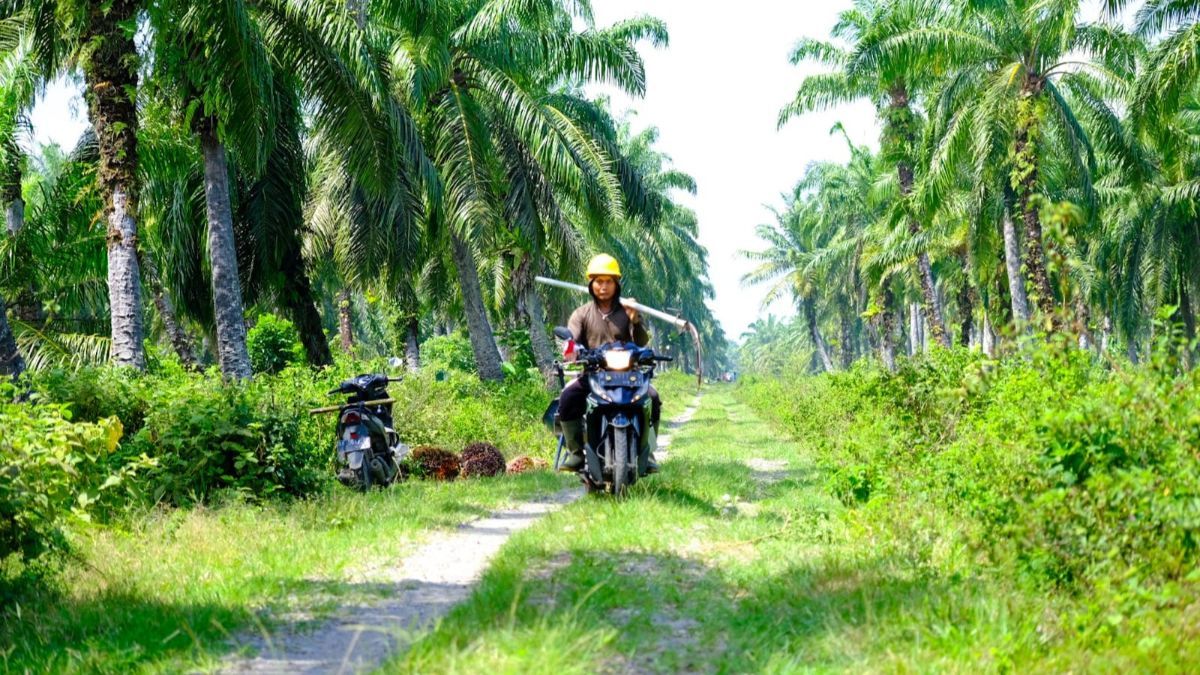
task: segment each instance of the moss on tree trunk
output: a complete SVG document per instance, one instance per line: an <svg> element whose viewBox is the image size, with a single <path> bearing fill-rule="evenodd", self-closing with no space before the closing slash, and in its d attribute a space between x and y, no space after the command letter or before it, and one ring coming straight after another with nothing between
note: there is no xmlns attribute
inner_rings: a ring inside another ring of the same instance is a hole
<svg viewBox="0 0 1200 675"><path fill-rule="evenodd" d="M138 85L138 62L133 29L138 8L136 0L113 0L89 3L84 34L85 48L80 60L86 85L84 95L98 144L100 158L97 177L104 203L107 226L108 280L113 360L117 363L143 369L145 365L136 216L138 212L137 166L138 162L136 94Z"/></svg>

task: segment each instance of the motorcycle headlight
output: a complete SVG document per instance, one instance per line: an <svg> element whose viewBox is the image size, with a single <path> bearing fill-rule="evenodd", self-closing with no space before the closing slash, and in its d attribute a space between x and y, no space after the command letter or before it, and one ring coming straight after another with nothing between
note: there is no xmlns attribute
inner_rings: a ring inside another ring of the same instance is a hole
<svg viewBox="0 0 1200 675"><path fill-rule="evenodd" d="M625 370L629 368L631 363L632 352L621 350L613 350L605 353L604 357L606 368L613 370Z"/></svg>

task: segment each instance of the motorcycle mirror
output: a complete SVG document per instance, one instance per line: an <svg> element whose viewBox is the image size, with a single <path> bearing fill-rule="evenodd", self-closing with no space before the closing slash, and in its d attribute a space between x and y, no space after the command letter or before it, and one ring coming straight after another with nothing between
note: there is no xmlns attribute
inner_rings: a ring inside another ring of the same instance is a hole
<svg viewBox="0 0 1200 675"><path fill-rule="evenodd" d="M558 326L553 329L553 333L557 338L565 340L569 340L573 339L573 335L568 328L562 326Z"/></svg>
<svg viewBox="0 0 1200 675"><path fill-rule="evenodd" d="M388 359L388 365L390 368L397 369L403 366L404 362L401 358L394 356Z"/></svg>

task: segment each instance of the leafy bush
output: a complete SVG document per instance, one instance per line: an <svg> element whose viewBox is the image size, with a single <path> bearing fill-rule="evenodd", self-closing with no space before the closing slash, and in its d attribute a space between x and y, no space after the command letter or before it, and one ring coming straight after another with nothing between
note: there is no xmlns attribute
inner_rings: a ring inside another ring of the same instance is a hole
<svg viewBox="0 0 1200 675"><path fill-rule="evenodd" d="M488 439L505 454L537 454L548 456L554 448L554 439L541 424L541 417L552 398L539 381L513 380L500 383L483 383L473 375L451 370L439 381L434 373L424 371L407 377L402 383L391 385L389 391L397 403L393 406L395 427L403 440L410 445L432 444L447 447L461 447L480 438Z"/></svg>
<svg viewBox="0 0 1200 675"><path fill-rule="evenodd" d="M1195 459L1200 437L1200 370L1182 376L1168 357L1142 368L1103 366L1078 349L1043 346L998 362L966 350L937 350L927 357L903 362L895 374L862 363L847 373L782 380L747 379L739 389L748 403L812 446L828 478L829 489L846 503L868 505L859 517L895 535L889 544L921 564L932 564L938 551L955 550L954 540L985 556L997 570L1007 570L1036 582L1076 589L1115 585L1131 577L1153 585L1183 582L1200 561L1200 467ZM941 544L906 535L906 522L946 522ZM979 561L978 556L965 556L956 562L965 569Z"/></svg>
<svg viewBox="0 0 1200 675"><path fill-rule="evenodd" d="M459 332L451 335L431 337L421 345L421 356L422 362L427 370L452 370L468 373L476 373L476 366L474 353L468 337L463 333Z"/></svg>
<svg viewBox="0 0 1200 675"><path fill-rule="evenodd" d="M511 365L512 369L518 372L523 372L537 367L532 345L530 334L527 330L510 330L498 334L497 339L500 345L504 347L507 357L507 363Z"/></svg>
<svg viewBox="0 0 1200 675"><path fill-rule="evenodd" d="M304 350L298 339L298 334L293 324L289 321L272 314L262 314L256 324L248 332L246 337L247 347L254 372L274 374L278 373L291 364L303 362L304 358Z"/></svg>
<svg viewBox="0 0 1200 675"><path fill-rule="evenodd" d="M86 518L94 504L111 493L118 491L128 477L141 465L133 463L113 469L108 458L116 447L122 432L119 420L111 417L94 423L71 421L67 405L12 403L12 387L6 384L0 386L0 454L0 562L15 554L24 561L37 558L49 549L60 548L64 542L61 530L72 513Z"/></svg>
<svg viewBox="0 0 1200 675"><path fill-rule="evenodd" d="M333 367L315 373L304 366L292 366L275 375L259 375L247 383L225 383L216 371L198 373L171 366L147 373L109 367L38 373L32 383L42 397L63 405L80 422L98 422L114 416L121 419L125 434L109 462L114 466L145 454L158 464L128 483L147 501L183 505L209 501L225 490L237 490L250 497L301 496L318 491L332 478L333 431L336 421L330 416L309 416L308 409L337 402L325 394L341 379L364 372L387 372L384 364L339 358ZM548 457L555 442L539 421L551 398L539 382L519 380L484 384L474 375L452 370L440 379L427 370L390 385L396 430L408 445L433 444L444 447L460 447L484 437L506 454L532 454Z"/></svg>
<svg viewBox="0 0 1200 675"><path fill-rule="evenodd" d="M112 417L118 417L126 434L136 433L143 426L147 408L147 379L131 368L92 367L72 370L60 369L32 372L33 386L49 400L64 403L71 412L71 418L78 421L95 422Z"/></svg>
<svg viewBox="0 0 1200 675"><path fill-rule="evenodd" d="M318 489L325 460L316 433L303 433L309 422L304 406L285 399L266 380L249 383L225 383L216 374L189 379L157 393L154 407L147 415L145 427L130 439L127 446L157 459L158 465L146 475L151 499L178 505L206 502L220 490L233 489L258 498L278 493L301 496Z"/></svg>

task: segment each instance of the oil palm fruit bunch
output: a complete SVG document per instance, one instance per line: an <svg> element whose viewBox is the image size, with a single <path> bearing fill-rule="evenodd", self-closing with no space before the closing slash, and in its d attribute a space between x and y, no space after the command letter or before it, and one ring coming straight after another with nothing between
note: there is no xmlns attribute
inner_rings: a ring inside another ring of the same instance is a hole
<svg viewBox="0 0 1200 675"><path fill-rule="evenodd" d="M412 473L418 477L444 481L454 480L460 474L460 465L459 458L452 452L440 447L429 445L415 447L409 457Z"/></svg>
<svg viewBox="0 0 1200 675"><path fill-rule="evenodd" d="M487 442L476 442L465 447L460 456L461 468L463 477L471 477L475 476L490 477L496 476L505 472L506 468L505 459L497 447Z"/></svg>

